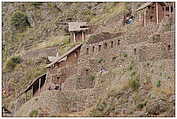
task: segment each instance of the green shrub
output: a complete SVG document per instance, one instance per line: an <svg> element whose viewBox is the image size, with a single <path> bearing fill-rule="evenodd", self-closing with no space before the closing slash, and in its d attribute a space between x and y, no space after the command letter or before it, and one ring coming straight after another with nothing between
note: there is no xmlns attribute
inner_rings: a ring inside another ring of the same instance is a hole
<svg viewBox="0 0 177 119"><path fill-rule="evenodd" d="M133 90L137 90L140 86L139 80L135 79L131 79L130 81L129 79L129 87L133 89Z"/></svg>
<svg viewBox="0 0 177 119"><path fill-rule="evenodd" d="M133 67L131 64L130 67L128 68L130 71L134 68Z"/></svg>
<svg viewBox="0 0 177 119"><path fill-rule="evenodd" d="M132 77L136 75L136 72L132 72L131 74L131 78Z"/></svg>
<svg viewBox="0 0 177 119"><path fill-rule="evenodd" d="M21 59L20 56L13 56L8 59L7 60L5 64L5 69L6 71L10 71L15 70L13 69L17 66L16 65L21 63Z"/></svg>
<svg viewBox="0 0 177 119"><path fill-rule="evenodd" d="M160 87L161 85L161 81L159 79L156 83L156 87Z"/></svg>
<svg viewBox="0 0 177 119"><path fill-rule="evenodd" d="M91 75L87 78L92 81L95 80L95 76L93 75Z"/></svg>
<svg viewBox="0 0 177 119"><path fill-rule="evenodd" d="M137 108L142 109L144 106L144 104L139 104L138 103Z"/></svg>
<svg viewBox="0 0 177 119"><path fill-rule="evenodd" d="M28 18L26 14L20 11L17 11L12 15L11 20L11 25L15 28L17 29L15 30L23 29L27 27L28 26L30 26L30 23L28 22Z"/></svg>
<svg viewBox="0 0 177 119"><path fill-rule="evenodd" d="M38 110L34 110L30 112L29 116L32 117L37 117L38 115Z"/></svg>
<svg viewBox="0 0 177 119"><path fill-rule="evenodd" d="M129 56L127 54L123 54L124 58L125 57Z"/></svg>
<svg viewBox="0 0 177 119"><path fill-rule="evenodd" d="M63 45L66 45L70 43L69 38L69 36L65 36L67 37L64 37L63 41Z"/></svg>

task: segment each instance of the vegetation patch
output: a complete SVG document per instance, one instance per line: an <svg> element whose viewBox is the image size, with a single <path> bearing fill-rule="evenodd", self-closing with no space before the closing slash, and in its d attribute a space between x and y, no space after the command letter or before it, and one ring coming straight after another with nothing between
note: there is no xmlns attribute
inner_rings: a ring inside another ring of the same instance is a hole
<svg viewBox="0 0 177 119"><path fill-rule="evenodd" d="M37 117L38 115L38 110L34 110L30 112L29 116L32 117Z"/></svg>
<svg viewBox="0 0 177 119"><path fill-rule="evenodd" d="M161 85L161 81L159 79L156 83L156 87L160 87Z"/></svg>
<svg viewBox="0 0 177 119"><path fill-rule="evenodd" d="M23 12L19 11L17 11L12 15L11 20L11 25L17 30L24 30L26 27L30 26L30 23L29 23L27 15Z"/></svg>
<svg viewBox="0 0 177 119"><path fill-rule="evenodd" d="M131 79L130 81L129 79L129 87L134 90L137 90L140 86L139 80L135 79Z"/></svg>
<svg viewBox="0 0 177 119"><path fill-rule="evenodd" d="M41 7L42 3L43 2L33 2L30 4L36 8L39 8L40 5Z"/></svg>
<svg viewBox="0 0 177 119"><path fill-rule="evenodd" d="M128 56L125 52L123 55L123 57L127 57Z"/></svg>
<svg viewBox="0 0 177 119"><path fill-rule="evenodd" d="M129 70L131 71L133 68L133 66L131 64L128 69Z"/></svg>
<svg viewBox="0 0 177 119"><path fill-rule="evenodd" d="M91 81L95 80L95 76L94 75L90 75L88 78L88 80L92 80Z"/></svg>
<svg viewBox="0 0 177 119"><path fill-rule="evenodd" d="M131 74L131 78L132 77L136 75L136 72L132 72Z"/></svg>
<svg viewBox="0 0 177 119"><path fill-rule="evenodd" d="M5 71L10 71L15 70L13 69L17 66L16 65L21 63L21 60L20 56L13 56L8 59L7 60L5 63Z"/></svg>

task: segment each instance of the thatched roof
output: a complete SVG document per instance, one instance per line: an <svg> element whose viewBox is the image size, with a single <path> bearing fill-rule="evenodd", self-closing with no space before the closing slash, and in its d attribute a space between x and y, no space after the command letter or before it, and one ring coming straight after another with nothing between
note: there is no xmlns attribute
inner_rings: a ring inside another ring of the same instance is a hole
<svg viewBox="0 0 177 119"><path fill-rule="evenodd" d="M147 2L149 3L145 3L142 5L137 9L135 10L138 11L142 10L154 3L156 2ZM164 2L157 2L160 4L164 6L165 5L167 4Z"/></svg>
<svg viewBox="0 0 177 119"><path fill-rule="evenodd" d="M69 30L67 31L80 31L87 30L88 29L87 22L70 22L68 23L69 27ZM83 28L82 29L82 27L83 27Z"/></svg>
<svg viewBox="0 0 177 119"><path fill-rule="evenodd" d="M77 49L82 46L82 44L78 44L80 45L77 45L64 54L61 56L57 58L51 63L46 66L47 68L51 66L64 58L71 53Z"/></svg>

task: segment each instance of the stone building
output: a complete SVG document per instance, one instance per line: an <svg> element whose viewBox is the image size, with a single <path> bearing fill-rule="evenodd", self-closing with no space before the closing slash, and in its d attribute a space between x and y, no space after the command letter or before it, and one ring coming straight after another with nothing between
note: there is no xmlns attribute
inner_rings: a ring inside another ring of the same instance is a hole
<svg viewBox="0 0 177 119"><path fill-rule="evenodd" d="M175 39L174 32L170 31L161 33L154 33L158 30L151 28L153 27L147 25L146 27L143 27L136 32L124 32L112 33L104 32L97 34L89 39L85 42L81 44L78 44L67 52L61 56L57 56L51 63L46 66L47 70L47 73L36 78L22 93L26 93L32 90L32 95L34 96L39 94L39 92L46 90L73 90L80 89L93 88L95 83L94 76L99 72L108 71L116 67L126 66L130 64L130 59L136 62L141 63L149 61L154 61L166 59L174 59L175 45ZM82 31L84 32L89 28L79 28L81 27L72 28L70 27L71 34L73 35L73 42L79 41L78 38L84 38ZM80 36L76 37L75 30L81 32ZM161 3L147 3L150 5L161 5ZM77 24L75 21L69 24ZM157 24L157 19L153 21ZM83 26L86 24L78 25L79 26ZM164 7L167 6L163 2ZM138 34L139 30L142 32Z"/></svg>
<svg viewBox="0 0 177 119"><path fill-rule="evenodd" d="M172 15L174 16L175 7L175 3L173 2L169 3L159 2L148 2L150 3L146 3L144 4L136 10L137 14L138 14L139 22L143 24L144 25L148 24L149 23L156 23L156 24L160 23L163 19L163 18L172 16Z"/></svg>
<svg viewBox="0 0 177 119"><path fill-rule="evenodd" d="M66 78L70 77L72 75L77 73L77 64L80 53L80 49L82 45L83 44L78 44L80 45L77 45L61 56L57 58L52 62L46 66L48 71L47 79L47 83L46 84L45 89L53 90L54 89L58 90L62 90L63 86L63 82L64 83Z"/></svg>
<svg viewBox="0 0 177 119"><path fill-rule="evenodd" d="M132 57L134 61L138 62L153 61L164 59L174 59L174 53L175 49L174 42L174 32L166 32L159 34L155 34L151 36L151 40L147 40L144 38L139 37L136 42L132 42L128 38L127 34L123 33L112 33L110 36L110 33L105 33L97 34L95 39L89 39L86 43L77 45L61 56L57 58L52 62L46 66L47 70L47 73L38 77L25 89L23 93L28 93L31 89L32 93L32 97L38 95L41 91L48 90L70 90L90 88L94 88L94 80L90 79L93 76L98 72L100 72L104 67L104 71L108 71L113 68L122 66L129 65L130 62L128 57ZM69 78L76 75L77 79Z"/></svg>
<svg viewBox="0 0 177 119"><path fill-rule="evenodd" d="M85 22L70 22L68 23L69 29L68 30L70 33L70 42L74 42L83 41L85 40L86 33L88 30L89 29L87 23Z"/></svg>

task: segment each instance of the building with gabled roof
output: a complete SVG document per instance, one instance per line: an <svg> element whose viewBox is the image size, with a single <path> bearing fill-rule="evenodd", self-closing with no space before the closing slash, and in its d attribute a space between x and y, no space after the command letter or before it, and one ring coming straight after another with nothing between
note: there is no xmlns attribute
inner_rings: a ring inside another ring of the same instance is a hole
<svg viewBox="0 0 177 119"><path fill-rule="evenodd" d="M78 55L77 49L79 49L80 48L82 44L78 44L80 45L77 45L71 49L67 52L65 53L61 56L57 58L55 58L55 60L46 66L48 68L55 65L56 64L61 62L69 60L67 59L71 57L69 56L75 56L77 59ZM73 55L74 54L76 55Z"/></svg>

